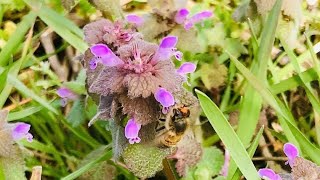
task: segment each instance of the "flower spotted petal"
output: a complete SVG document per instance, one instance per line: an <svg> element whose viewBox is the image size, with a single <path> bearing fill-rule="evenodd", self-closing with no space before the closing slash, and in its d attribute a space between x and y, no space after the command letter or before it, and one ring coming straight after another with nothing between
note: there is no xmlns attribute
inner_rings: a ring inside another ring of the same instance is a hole
<svg viewBox="0 0 320 180"><path fill-rule="evenodd" d="M154 95L156 100L164 107L169 107L173 105L174 105L175 102L174 99L173 95L170 92L163 88L159 88Z"/></svg>
<svg viewBox="0 0 320 180"><path fill-rule="evenodd" d="M137 123L134 118L131 118L127 123L126 127L125 128L125 136L129 141L130 144L138 143L142 140L138 137L139 132L141 128L141 124Z"/></svg>
<svg viewBox="0 0 320 180"><path fill-rule="evenodd" d="M109 67L120 65L118 64L123 64L123 61L115 55L107 45L103 44L98 44L91 46L91 48L90 49L93 55L94 53L95 57L96 58L101 58L101 62L106 66L111 66Z"/></svg>
<svg viewBox="0 0 320 180"><path fill-rule="evenodd" d="M98 65L98 63L97 58L94 58L90 60L89 64L89 68L92 70L96 69Z"/></svg>
<svg viewBox="0 0 320 180"><path fill-rule="evenodd" d="M187 17L189 13L189 11L187 9L183 8L179 10L178 10L175 16L175 22L179 24L183 24Z"/></svg>
<svg viewBox="0 0 320 180"><path fill-rule="evenodd" d="M262 168L264 169L260 169L258 172L259 176L263 179L272 180L281 180L281 177L277 174L271 169L267 168Z"/></svg>
<svg viewBox="0 0 320 180"><path fill-rule="evenodd" d="M177 43L178 39L176 36L168 36L164 38L163 38L160 44L155 56L154 56L153 60L159 61L166 60L170 59L174 54L175 56L175 47ZM178 56L179 58L179 55Z"/></svg>
<svg viewBox="0 0 320 180"><path fill-rule="evenodd" d="M137 26L141 26L144 22L143 18L141 18L141 17L134 14L130 14L132 15L127 15L126 18L127 21L131 23L136 25Z"/></svg>
<svg viewBox="0 0 320 180"><path fill-rule="evenodd" d="M290 166L293 167L294 161L295 158L299 156L299 154L298 150L296 146L290 143L286 143L284 146L283 151L284 149L284 152L288 158L288 161L285 163L289 163Z"/></svg>
<svg viewBox="0 0 320 180"><path fill-rule="evenodd" d="M188 74L189 73L193 73L195 71L196 67L196 66L195 64L190 62L185 62L187 63L183 63L177 71L177 73L181 74L182 75Z"/></svg>
<svg viewBox="0 0 320 180"><path fill-rule="evenodd" d="M183 60L182 59L183 53L180 51L175 51L174 54L175 58L179 61Z"/></svg>
<svg viewBox="0 0 320 180"><path fill-rule="evenodd" d="M32 140L33 136L29 132L31 125L24 123L17 123L12 131L12 136L15 141L17 141L21 139L26 138L30 143Z"/></svg>
<svg viewBox="0 0 320 180"><path fill-rule="evenodd" d="M90 47L90 51L96 56L100 56L101 57L111 53L113 52L108 48L108 46L104 44L97 44L95 45L94 45Z"/></svg>

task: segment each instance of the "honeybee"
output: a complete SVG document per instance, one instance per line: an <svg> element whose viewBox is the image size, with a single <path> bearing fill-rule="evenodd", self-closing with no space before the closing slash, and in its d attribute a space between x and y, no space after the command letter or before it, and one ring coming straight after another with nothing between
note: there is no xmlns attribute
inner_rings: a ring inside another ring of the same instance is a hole
<svg viewBox="0 0 320 180"><path fill-rule="evenodd" d="M163 117L159 118L158 124L156 127L156 136L155 141L158 146L163 147L172 147L176 145L183 137L189 126L190 109L187 107L183 105L175 105L174 107L170 108L168 113Z"/></svg>

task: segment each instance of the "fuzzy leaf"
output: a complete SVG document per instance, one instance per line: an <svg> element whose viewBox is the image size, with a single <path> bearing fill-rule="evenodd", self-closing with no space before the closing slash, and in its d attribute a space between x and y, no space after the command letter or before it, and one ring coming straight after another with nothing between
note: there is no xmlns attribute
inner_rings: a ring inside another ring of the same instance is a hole
<svg viewBox="0 0 320 180"><path fill-rule="evenodd" d="M215 46L224 47L225 43L225 39L226 35L223 24L221 23L217 23L214 28L209 30L209 29L204 31L206 36L204 37L207 39L208 43L208 45Z"/></svg>
<svg viewBox="0 0 320 180"><path fill-rule="evenodd" d="M167 156L169 152L165 151L168 149L161 149L156 147L139 144L133 144L135 145L130 145L124 150L123 157L125 163L130 171L132 172L137 176L143 179L146 178L152 177L159 171L163 169L163 167L162 160Z"/></svg>
<svg viewBox="0 0 320 180"><path fill-rule="evenodd" d="M120 5L120 1L118 0L90 0L90 1L98 10L102 11L105 16L115 19L117 18L121 18L122 16L122 10Z"/></svg>
<svg viewBox="0 0 320 180"><path fill-rule="evenodd" d="M222 151L214 147L210 147L208 148L204 148L204 150L202 158L195 168L190 169L185 179L185 180L200 179L211 179L212 176L218 175L224 163L224 157Z"/></svg>
<svg viewBox="0 0 320 180"><path fill-rule="evenodd" d="M109 162L105 161L100 164L95 164L93 168L83 174L79 177L80 180L84 180L89 179L96 180L113 179L116 175L117 170L116 169L115 167L107 163ZM85 165L104 154L106 150L106 146L102 146L102 147L96 149L91 152L80 162L78 170L79 169Z"/></svg>
<svg viewBox="0 0 320 180"><path fill-rule="evenodd" d="M0 157L0 169L2 168L5 179L12 180L24 180L26 179L25 174L25 164L22 152L21 151L18 146L13 146L11 149L11 151L10 156L4 157Z"/></svg>
<svg viewBox="0 0 320 180"><path fill-rule="evenodd" d="M177 48L178 48L184 51L189 51L193 53L196 53L204 51L204 47L201 46L197 39L197 33L195 29L191 29L187 31L181 26L176 27L178 28L173 29L171 33L170 34L177 36L178 36L179 42L178 40Z"/></svg>
<svg viewBox="0 0 320 180"><path fill-rule="evenodd" d="M199 71L201 79L207 89L217 88L225 83L227 75L227 69L224 64L212 64L214 65L208 64L203 64L200 69Z"/></svg>

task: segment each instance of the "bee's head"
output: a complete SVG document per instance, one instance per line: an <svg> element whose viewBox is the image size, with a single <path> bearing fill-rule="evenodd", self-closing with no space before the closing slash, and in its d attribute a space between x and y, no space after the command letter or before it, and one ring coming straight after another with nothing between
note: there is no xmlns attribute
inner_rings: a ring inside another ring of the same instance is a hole
<svg viewBox="0 0 320 180"><path fill-rule="evenodd" d="M190 115L190 109L186 107L182 106L184 107L176 108L178 109L173 109L173 116L176 118L174 119L188 118Z"/></svg>

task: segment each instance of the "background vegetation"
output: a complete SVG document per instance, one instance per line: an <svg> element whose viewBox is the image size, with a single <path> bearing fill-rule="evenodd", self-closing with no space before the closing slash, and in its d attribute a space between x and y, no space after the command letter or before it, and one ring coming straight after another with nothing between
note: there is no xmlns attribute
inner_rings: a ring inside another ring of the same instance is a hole
<svg viewBox="0 0 320 180"><path fill-rule="evenodd" d="M236 0L204 0L188 2L188 8L193 12L208 9L213 11L214 17L201 25L197 26L198 32L196 39L202 49L200 53L184 52L184 60L197 62L197 71L189 77L191 86L187 87L197 95L202 106L201 126L204 133L202 145L205 149L204 158L194 169L190 169L186 179L202 179L210 177L225 178L219 175L224 162L223 155L227 148L232 158L227 179L239 179L242 174L248 179L258 179L257 169L269 166L277 172L291 171L284 165L285 157L281 147L288 141L298 146L302 156L320 165L320 109L319 88L320 67L318 59L320 31L320 14L318 3L311 5L306 1L293 1L283 0L284 6L278 0L271 10L266 1L256 0L257 12L250 11L253 2ZM27 178L31 175L32 167L41 165L43 169L42 174L44 179L73 179L79 177L83 179L115 178L122 179L136 179L122 164L116 164L112 161L111 138L107 122L99 121L89 128L87 124L94 115L97 107L91 99L86 97L85 82L85 74L76 56L84 52L89 47L83 40L83 33L81 29L84 25L102 16L113 18L118 16L117 12L110 13L102 7L96 9L95 4L100 0L93 0L91 4L87 0L68 1L47 0L43 1L29 0L5 0L0 2L0 107L10 111L8 121L23 121L32 125L31 132L34 136L33 142L19 141L20 146L25 147L26 156ZM124 12L141 14L152 11L146 0L120 0L121 7ZM62 108L56 90L62 86L67 87L80 95L79 99ZM106 0L107 7L111 7L111 1Z"/></svg>

